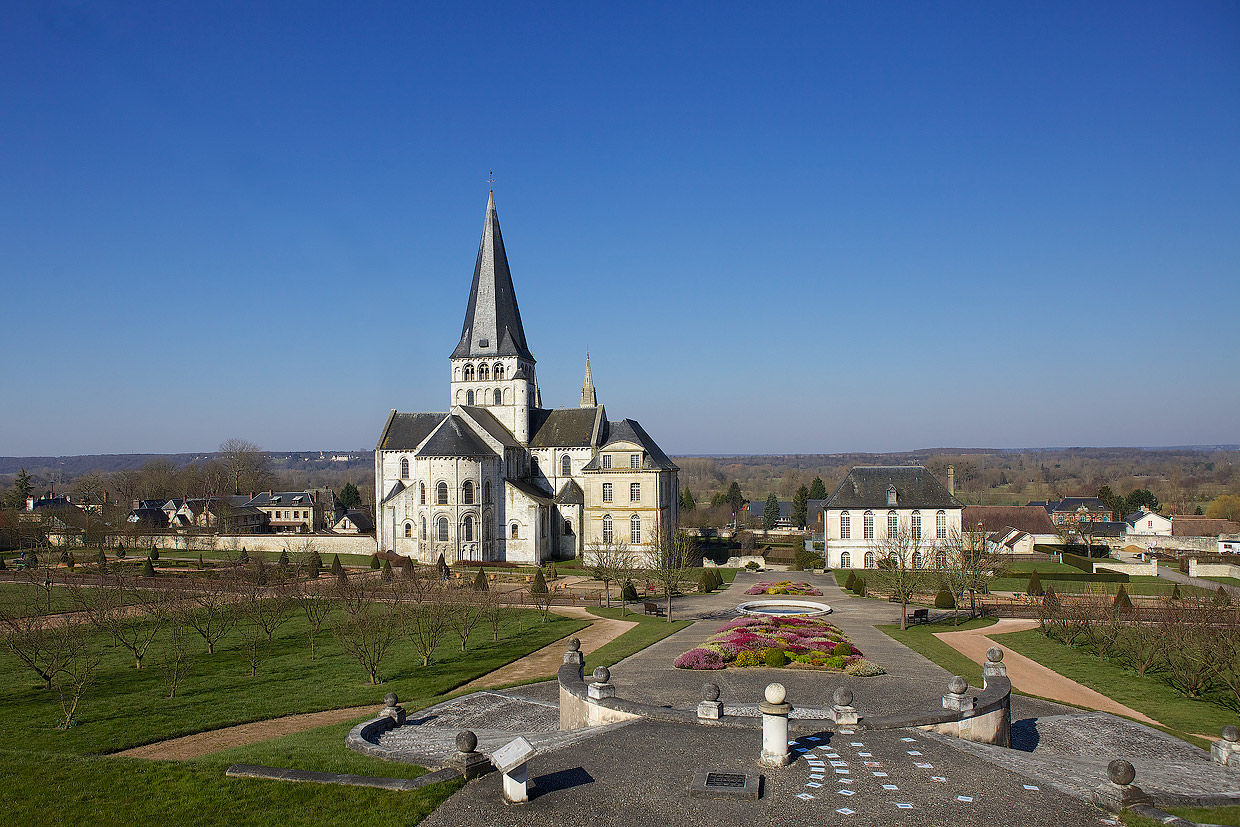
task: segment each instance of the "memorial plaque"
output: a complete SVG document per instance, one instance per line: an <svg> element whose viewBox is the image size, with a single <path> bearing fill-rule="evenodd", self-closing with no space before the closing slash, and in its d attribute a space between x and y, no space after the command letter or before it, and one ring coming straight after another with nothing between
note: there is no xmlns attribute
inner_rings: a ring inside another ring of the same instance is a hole
<svg viewBox="0 0 1240 827"><path fill-rule="evenodd" d="M535 754L535 750L525 738L519 736L494 752L492 756L492 761L499 770L505 773L525 762Z"/></svg>

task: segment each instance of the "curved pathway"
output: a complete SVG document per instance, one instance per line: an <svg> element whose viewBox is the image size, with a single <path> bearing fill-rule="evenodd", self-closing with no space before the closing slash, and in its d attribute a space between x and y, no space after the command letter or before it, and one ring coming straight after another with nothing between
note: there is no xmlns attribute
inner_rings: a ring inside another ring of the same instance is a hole
<svg viewBox="0 0 1240 827"><path fill-rule="evenodd" d="M1159 722L1108 697L1076 682L1006 647L1001 647L1004 651L1004 660L1009 678L1016 689L1032 695L1127 717L1146 723L1163 725ZM937 638L976 662L985 662L987 648L999 645L988 636L1037 628L1038 621L1008 618L999 620L993 625L976 629L935 633Z"/></svg>
<svg viewBox="0 0 1240 827"><path fill-rule="evenodd" d="M114 753L118 756L163 760L188 760L232 748L272 739L314 728L344 722L375 713L375 705L368 705L295 715L238 725L162 741ZM554 676L563 658L565 637L460 687L455 691L488 689L537 678L548 678ZM580 639L582 651L588 654L617 638L637 624L633 622L599 618L580 607L553 607L552 611L565 616L595 620L592 625L574 634Z"/></svg>

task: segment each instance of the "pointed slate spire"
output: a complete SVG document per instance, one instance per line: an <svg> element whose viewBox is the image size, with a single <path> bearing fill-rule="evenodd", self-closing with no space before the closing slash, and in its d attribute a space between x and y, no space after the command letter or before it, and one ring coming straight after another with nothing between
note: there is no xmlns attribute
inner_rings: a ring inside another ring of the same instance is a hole
<svg viewBox="0 0 1240 827"><path fill-rule="evenodd" d="M451 358L470 358L494 356L516 356L535 361L527 346L501 233L492 191L488 203L467 309L462 328L461 339Z"/></svg>
<svg viewBox="0 0 1240 827"><path fill-rule="evenodd" d="M597 406L596 392L593 384L589 356L589 354L587 350L585 372L581 396L580 407L584 408Z"/></svg>

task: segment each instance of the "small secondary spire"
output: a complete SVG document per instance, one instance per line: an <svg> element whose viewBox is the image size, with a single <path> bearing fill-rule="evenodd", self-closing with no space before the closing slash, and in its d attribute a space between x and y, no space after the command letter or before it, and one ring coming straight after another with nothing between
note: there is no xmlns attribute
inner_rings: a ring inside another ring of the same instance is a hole
<svg viewBox="0 0 1240 827"><path fill-rule="evenodd" d="M585 372L581 396L580 407L596 407L597 403L596 392L593 383L589 355L587 350Z"/></svg>

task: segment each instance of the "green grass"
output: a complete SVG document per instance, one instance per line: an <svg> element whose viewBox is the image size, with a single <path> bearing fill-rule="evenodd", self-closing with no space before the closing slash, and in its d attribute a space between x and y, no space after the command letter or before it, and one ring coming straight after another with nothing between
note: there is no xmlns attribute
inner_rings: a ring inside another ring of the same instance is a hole
<svg viewBox="0 0 1240 827"><path fill-rule="evenodd" d="M1240 586L1240 579L1231 577L1220 576L1218 577L1208 577L1202 578L1210 581L1222 584L1234 586Z"/></svg>
<svg viewBox="0 0 1240 827"><path fill-rule="evenodd" d="M1188 698L1172 687L1158 674L1148 674L1143 679L1133 671L1111 661L1098 658L1088 651L1069 647L1034 630L995 635L996 641L1073 680L1111 698L1160 722L1173 734L1199 744L1201 740L1185 737L1194 734L1208 734L1218 732L1223 725L1235 722L1237 712L1213 701L1212 696L1196 699Z"/></svg>
<svg viewBox="0 0 1240 827"><path fill-rule="evenodd" d="M1030 574L1034 571L1045 572L1079 572L1080 570L1068 565L1052 561L1028 560L1016 560L1006 567L1009 571Z"/></svg>
<svg viewBox="0 0 1240 827"><path fill-rule="evenodd" d="M614 640L587 656L587 671L598 666L610 666L632 655L690 625L693 621L661 618L636 614L630 610L622 618L620 607L601 607L590 609L591 613L601 617L634 621L639 624Z"/></svg>
<svg viewBox="0 0 1240 827"><path fill-rule="evenodd" d="M1130 595L1147 595L1170 596L1176 584L1161 578L1141 575L1132 576L1129 583L1123 584L1092 579L1087 574L1072 580L1042 580L1042 587L1052 586L1057 593L1084 594L1094 592L1114 595L1122 584ZM1018 578L994 578L989 585L991 592L1010 592L1025 593L1028 585L1028 577ZM1181 595L1202 594L1207 591L1194 586L1179 585Z"/></svg>
<svg viewBox="0 0 1240 827"><path fill-rule="evenodd" d="M971 620L962 620L959 625L953 625L951 618L938 621L914 625L903 631L896 625L882 625L875 627L884 633L952 673L966 678L971 685L980 688L982 684L982 665L975 662L934 636L938 632L958 631L991 626L995 621L989 618L979 618Z"/></svg>
<svg viewBox="0 0 1240 827"><path fill-rule="evenodd" d="M1164 807L1164 811L1198 824L1212 824L1233 826L1240 825L1240 806L1222 806L1224 807L1202 808ZM1120 817L1122 823L1128 827L1161 827L1162 823L1136 814L1126 810Z"/></svg>

